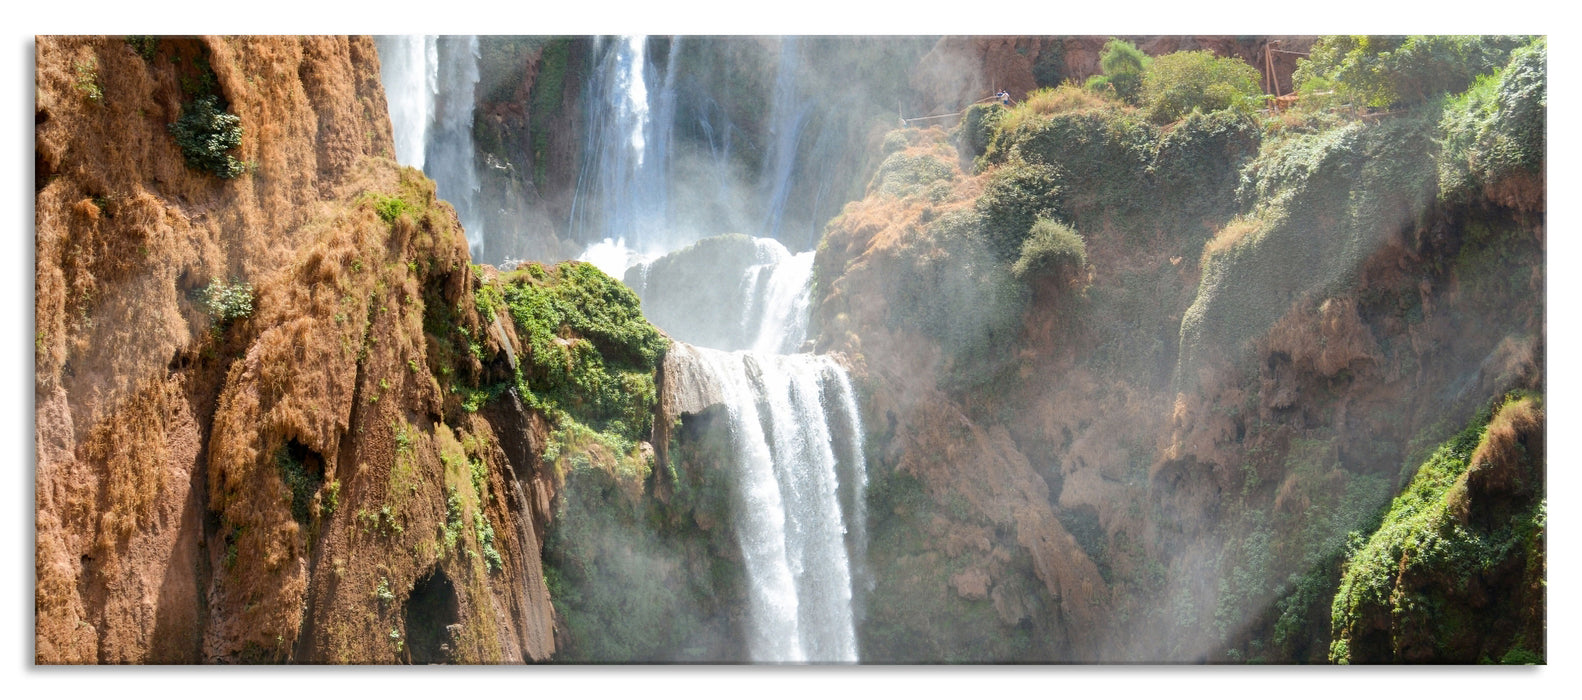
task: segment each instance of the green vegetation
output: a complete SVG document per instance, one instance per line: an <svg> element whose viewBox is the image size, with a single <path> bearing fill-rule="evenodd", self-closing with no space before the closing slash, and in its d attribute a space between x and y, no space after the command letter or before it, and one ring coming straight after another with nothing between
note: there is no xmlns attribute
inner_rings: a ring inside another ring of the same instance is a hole
<svg viewBox="0 0 1582 700"><path fill-rule="evenodd" d="M408 212L415 211L416 208L399 195L388 195L377 192L370 192L365 195L372 204L377 215L387 224L393 225L401 215Z"/></svg>
<svg viewBox="0 0 1582 700"><path fill-rule="evenodd" d="M998 128L999 121L1006 111L998 102L988 104L975 104L969 107L963 115L961 129L961 150L965 156L975 158L984 154Z"/></svg>
<svg viewBox="0 0 1582 700"><path fill-rule="evenodd" d="M249 283L237 281L228 284L219 280L213 280L204 288L198 292L198 298L211 319L219 327L223 327L238 319L250 317L254 310L254 291Z"/></svg>
<svg viewBox="0 0 1582 700"><path fill-rule="evenodd" d="M1145 74L1153 60L1130 43L1113 38L1105 46L1100 56L1100 65L1103 72L1103 80L1089 79L1088 88L1112 89L1120 98L1129 102L1136 101L1141 90Z"/></svg>
<svg viewBox="0 0 1582 700"><path fill-rule="evenodd" d="M324 475L321 470L310 469L306 463L307 450L293 442L278 448L274 460L280 476L290 495L292 517L299 523L306 525L313 514L310 509L314 498L324 481Z"/></svg>
<svg viewBox="0 0 1582 700"><path fill-rule="evenodd" d="M947 183L955 178L955 167L951 164L927 154L913 155L898 151L884 160L875 176L881 192L898 197L905 197L925 190L931 185L942 181Z"/></svg>
<svg viewBox="0 0 1582 700"><path fill-rule="evenodd" d="M1440 128L1444 136L1439 164L1440 194L1444 199L1463 199L1483 186L1492 184L1518 173L1541 175L1546 154L1547 62L1547 40L1540 38L1512 53L1509 65L1496 73L1477 78L1465 93L1447 99Z"/></svg>
<svg viewBox="0 0 1582 700"><path fill-rule="evenodd" d="M530 111L529 126L533 168L533 183L541 188L546 186L547 171L549 156L549 116L560 110L564 100L564 87L570 50L570 39L552 39L542 47L538 75L533 85Z"/></svg>
<svg viewBox="0 0 1582 700"><path fill-rule="evenodd" d="M1039 52L1033 66L1033 76L1036 83L1039 87L1055 87L1066 81L1063 40L1055 39L1044 45Z"/></svg>
<svg viewBox="0 0 1582 700"><path fill-rule="evenodd" d="M508 275L503 296L527 351L523 371L523 400L559 418L568 418L630 441L642 440L650 432L656 392L654 372L668 342L642 315L636 294L589 263L566 262L548 271L536 266Z"/></svg>
<svg viewBox="0 0 1582 700"><path fill-rule="evenodd" d="M126 43L140 56L146 61L152 61L157 51L160 39L158 36L144 35L125 36Z"/></svg>
<svg viewBox="0 0 1582 700"><path fill-rule="evenodd" d="M1524 430L1542 432L1542 402L1538 397L1517 394L1508 398L1494 418L1486 408L1467 428L1436 450L1392 503L1379 528L1348 557L1332 607L1331 661L1339 663L1413 660L1468 661L1499 659L1521 664L1541 656L1541 636L1523 628L1520 618L1532 616L1529 599L1535 586L1542 600L1542 541L1546 520L1546 503L1542 491L1542 456L1526 454ZM1489 603L1472 586L1505 591L1501 600ZM1502 473L1492 485L1476 478L1479 471ZM1469 517L1471 500L1480 500L1483 517ZM1494 507L1514 493L1518 497L1504 508ZM1517 449L1502 454L1501 441ZM1516 476L1514 492L1506 477ZM1542 624L1541 606L1536 623Z"/></svg>
<svg viewBox="0 0 1582 700"><path fill-rule="evenodd" d="M224 111L218 96L210 94L197 98L183 106L181 117L169 127L189 167L210 172L223 179L237 178L247 170L245 164L228 153L241 144L243 129L238 116Z"/></svg>
<svg viewBox="0 0 1582 700"><path fill-rule="evenodd" d="M1086 246L1081 236L1069 226L1049 219L1039 219L1033 224L1030 234L1023 243L1020 256L1012 266L1012 274L1021 279L1026 280L1046 276L1058 276L1063 279L1070 279L1081 273L1087 264Z"/></svg>
<svg viewBox="0 0 1582 700"><path fill-rule="evenodd" d="M98 83L97 66L96 62L90 60L74 62L73 69L75 76L75 88L87 100L94 103L101 103L103 99L103 92Z"/></svg>
<svg viewBox="0 0 1582 700"><path fill-rule="evenodd" d="M1260 75L1252 66L1237 58L1220 58L1207 51L1183 51L1155 58L1144 75L1140 90L1139 102L1149 119L1158 124L1169 124L1197 110L1206 113L1229 109L1251 114L1258 108L1261 91L1259 87Z"/></svg>
<svg viewBox="0 0 1582 700"><path fill-rule="evenodd" d="M1309 57L1300 61L1292 78L1305 102L1335 102L1380 109L1424 104L1446 93L1460 93L1477 77L1503 66L1512 50L1528 42L1528 38L1498 36L1325 36L1315 44Z"/></svg>
<svg viewBox="0 0 1582 700"><path fill-rule="evenodd" d="M975 204L975 210L982 223L981 234L989 250L1002 262L1009 263L1017 259L1035 221L1041 218L1061 218L1060 201L1060 173L1053 166L1038 162L1013 161L996 170Z"/></svg>

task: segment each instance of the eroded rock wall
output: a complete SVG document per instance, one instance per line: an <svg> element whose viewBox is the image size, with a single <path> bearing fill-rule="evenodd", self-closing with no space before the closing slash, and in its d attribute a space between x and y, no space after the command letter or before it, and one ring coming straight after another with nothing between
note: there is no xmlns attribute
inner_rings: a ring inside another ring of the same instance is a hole
<svg viewBox="0 0 1582 700"><path fill-rule="evenodd" d="M546 658L553 650L536 542L516 522L530 516L509 494L519 486L493 428L454 398L455 384L478 381L498 342L469 354L462 332L482 339L464 238L449 206L435 200L431 182L393 163L390 127L372 40L341 37L39 37L36 46L36 577L36 662L74 663L509 661ZM240 176L228 180L189 166L168 127L193 99L214 94L242 125ZM209 303L218 288L247 301L226 311Z"/></svg>

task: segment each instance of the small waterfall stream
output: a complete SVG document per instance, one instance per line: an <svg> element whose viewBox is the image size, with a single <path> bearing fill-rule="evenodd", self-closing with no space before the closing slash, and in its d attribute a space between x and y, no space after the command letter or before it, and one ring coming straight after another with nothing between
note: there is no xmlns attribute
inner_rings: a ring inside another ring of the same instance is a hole
<svg viewBox="0 0 1582 700"><path fill-rule="evenodd" d="M477 211L476 200L480 188L472 137L475 102L474 90L479 78L479 49L477 36L403 36L380 36L375 39L381 62L381 80L385 86L398 163L420 169L436 182L437 194L455 207L474 253L484 240L481 213Z"/></svg>

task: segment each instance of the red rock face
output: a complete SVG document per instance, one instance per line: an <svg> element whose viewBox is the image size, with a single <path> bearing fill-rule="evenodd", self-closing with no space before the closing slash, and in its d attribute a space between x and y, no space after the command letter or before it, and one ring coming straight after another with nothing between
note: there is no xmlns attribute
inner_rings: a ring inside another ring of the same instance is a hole
<svg viewBox="0 0 1582 700"><path fill-rule="evenodd" d="M428 363L421 298L473 309L466 245L451 210L433 198L432 183L397 168L373 41L341 37L161 38L149 58L121 37L40 37L37 41L36 160L36 509L37 663L166 663L269 660L395 662L412 654L386 638L405 631L403 608L418 581L441 571L460 599L454 615L472 634L456 642L455 660L500 661L545 658L553 651L534 530L514 526L529 510L511 497L510 465L484 420L448 415ZM393 483L408 487L407 533L445 523L445 455L463 450L490 466L493 481L475 505L498 529L505 571L482 572L398 537L381 545L418 552L410 558L372 556L355 516L391 503ZM192 95L207 90L223 96L245 131L234 155L248 164L245 174L227 181L188 166L168 129ZM307 520L295 515L279 456L292 444L304 454L310 471L339 491L313 491ZM211 281L249 283L252 313L227 324L212 319L197 295ZM366 192L399 193L419 207L415 216L385 223L363 201ZM412 424L414 449L400 460L389 446L394 423ZM380 580L392 591L388 602L371 595Z"/></svg>

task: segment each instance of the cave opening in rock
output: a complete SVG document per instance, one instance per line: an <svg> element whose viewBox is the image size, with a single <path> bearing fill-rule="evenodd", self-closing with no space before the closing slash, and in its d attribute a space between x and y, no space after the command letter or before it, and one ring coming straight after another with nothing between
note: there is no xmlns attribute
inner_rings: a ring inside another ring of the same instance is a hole
<svg viewBox="0 0 1582 700"><path fill-rule="evenodd" d="M404 615L410 661L414 664L441 664L454 662L456 646L456 635L459 631L459 602L453 582L442 570L436 569L417 582L404 607Z"/></svg>

